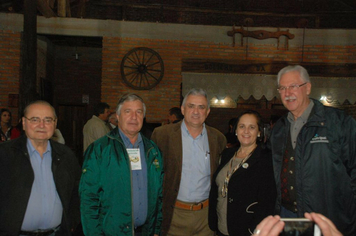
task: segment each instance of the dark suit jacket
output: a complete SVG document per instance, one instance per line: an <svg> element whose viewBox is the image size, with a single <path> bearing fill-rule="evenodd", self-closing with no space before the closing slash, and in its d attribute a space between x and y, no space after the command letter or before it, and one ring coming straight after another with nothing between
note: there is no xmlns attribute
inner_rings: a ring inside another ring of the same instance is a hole
<svg viewBox="0 0 356 236"><path fill-rule="evenodd" d="M246 168L240 167L231 177L228 185L227 222L228 231L230 236L250 236L259 222L269 215L274 214L274 210L277 192L274 177L272 162L272 155L270 151L266 149L262 149L260 144L255 150L251 156L246 162L249 165ZM209 225L212 230L217 231L218 219L216 205L219 191L215 182L217 174L231 159L239 148L235 148L228 148L222 153L221 162L214 176L214 180L211 187L209 201L210 205L209 210Z"/></svg>
<svg viewBox="0 0 356 236"><path fill-rule="evenodd" d="M176 123L162 126L155 129L151 137L151 138L159 147L163 155L165 176L163 186L163 219L161 231L161 235L166 235L169 229L173 214L173 207L175 204L177 197L180 183L182 170L182 149L181 124L183 121ZM226 138L221 132L216 129L206 125L210 152L210 156L211 176L215 171L219 162L219 157L226 145Z"/></svg>
<svg viewBox="0 0 356 236"><path fill-rule="evenodd" d="M0 235L18 235L21 228L31 191L34 178L34 174L29 157L28 151L26 145L27 139L26 135L22 137L0 144ZM52 170L56 188L62 203L63 209L61 228L55 235L70 235L70 230L76 227L80 220L79 207L78 185L81 171L77 160L73 152L65 145L50 141L52 149Z"/></svg>

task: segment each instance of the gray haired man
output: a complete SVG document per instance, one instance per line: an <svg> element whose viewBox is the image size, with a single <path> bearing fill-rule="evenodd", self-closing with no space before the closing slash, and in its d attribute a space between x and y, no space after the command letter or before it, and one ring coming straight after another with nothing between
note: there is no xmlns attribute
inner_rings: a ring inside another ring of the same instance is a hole
<svg viewBox="0 0 356 236"><path fill-rule="evenodd" d="M162 235L192 235L203 236L214 235L208 225L208 216L209 196L211 176L215 171L218 166L219 159L219 155L226 146L226 138L222 133L214 128L205 125L205 121L210 111L209 103L206 92L202 89L191 89L184 98L181 108L184 119L177 123L156 128L153 133L151 138L159 147L164 158L165 168L165 179L164 183Z"/></svg>
<svg viewBox="0 0 356 236"><path fill-rule="evenodd" d="M81 201L81 215L84 234L88 236L107 235L130 236L137 235L148 236L160 234L162 215L162 196L163 166L161 154L156 144L144 137L140 132L146 111L146 107L141 97L135 94L126 94L119 100L116 112L116 116L118 120L118 129L114 129L107 134L90 145L84 154L85 160L79 189Z"/></svg>

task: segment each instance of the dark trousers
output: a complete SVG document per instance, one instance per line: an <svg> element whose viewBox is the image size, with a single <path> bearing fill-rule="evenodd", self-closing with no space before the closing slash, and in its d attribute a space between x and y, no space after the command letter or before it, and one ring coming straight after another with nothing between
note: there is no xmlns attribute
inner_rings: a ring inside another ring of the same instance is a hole
<svg viewBox="0 0 356 236"><path fill-rule="evenodd" d="M218 229L217 234L217 236L227 236L229 235L222 234Z"/></svg>

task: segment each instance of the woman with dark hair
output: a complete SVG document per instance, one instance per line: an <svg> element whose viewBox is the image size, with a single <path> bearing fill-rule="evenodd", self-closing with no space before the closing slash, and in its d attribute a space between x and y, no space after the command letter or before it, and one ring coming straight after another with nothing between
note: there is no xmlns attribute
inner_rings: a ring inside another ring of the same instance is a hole
<svg viewBox="0 0 356 236"><path fill-rule="evenodd" d="M276 198L276 188L274 179L271 152L263 147L262 143L263 137L263 124L259 113L252 110L248 110L240 115L237 119L235 132L240 143L240 147L226 148L222 153L220 165L214 175L209 200L209 225L212 230L217 232L217 236L234 235L242 236L251 235L258 223L267 216L273 214Z"/></svg>
<svg viewBox="0 0 356 236"><path fill-rule="evenodd" d="M11 113L12 112L8 109L3 108L0 112L1 121L0 138L0 142L3 142L14 139L20 136L20 131L16 128L11 125L12 118Z"/></svg>

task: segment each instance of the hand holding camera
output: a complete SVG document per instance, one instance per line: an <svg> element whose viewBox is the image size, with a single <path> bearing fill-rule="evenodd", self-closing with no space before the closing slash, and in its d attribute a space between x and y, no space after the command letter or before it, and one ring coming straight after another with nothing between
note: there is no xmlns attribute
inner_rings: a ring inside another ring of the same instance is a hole
<svg viewBox="0 0 356 236"><path fill-rule="evenodd" d="M305 219L292 219L287 220L285 219L281 220L280 216L269 216L264 219L256 228L254 232L253 236L265 236L294 235L316 235L320 235L320 231L325 236L342 236L342 234L338 231L333 223L329 219L322 215L317 213L305 213Z"/></svg>

